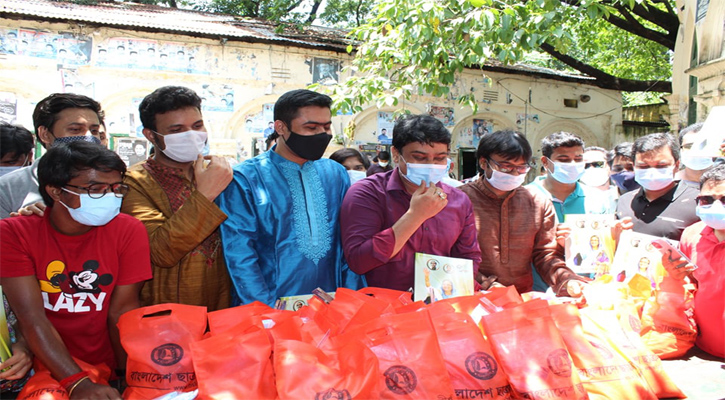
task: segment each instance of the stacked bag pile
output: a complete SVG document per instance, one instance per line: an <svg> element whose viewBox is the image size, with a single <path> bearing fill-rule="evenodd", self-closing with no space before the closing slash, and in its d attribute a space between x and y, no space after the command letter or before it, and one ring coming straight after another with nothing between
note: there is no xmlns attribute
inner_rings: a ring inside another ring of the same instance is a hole
<svg viewBox="0 0 725 400"><path fill-rule="evenodd" d="M689 315L693 294L680 282L664 282L653 295L649 282L634 279L626 285L605 280L594 281L586 289L587 305L534 293L518 294L514 287L496 288L470 296L446 299L430 304L412 301L410 293L370 287L359 291L340 288L332 299L321 293L298 311L279 310L257 302L208 314L204 307L164 304L126 312L118 322L122 343L128 354L125 399L157 399L197 391L197 399L632 399L685 398L663 370L661 357L678 357L693 345L696 329ZM64 398L60 389L55 397L47 397L52 380L47 373L46 380L30 382L19 398Z"/></svg>

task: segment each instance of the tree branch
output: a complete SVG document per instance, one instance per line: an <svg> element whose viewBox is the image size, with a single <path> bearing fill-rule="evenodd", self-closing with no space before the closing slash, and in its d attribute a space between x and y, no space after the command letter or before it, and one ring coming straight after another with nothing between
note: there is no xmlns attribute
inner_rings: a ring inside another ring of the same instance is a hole
<svg viewBox="0 0 725 400"><path fill-rule="evenodd" d="M310 24L315 20L317 16L317 12L321 4L321 0L315 0L306 22L308 24Z"/></svg>
<svg viewBox="0 0 725 400"><path fill-rule="evenodd" d="M614 76L592 66L584 63L570 56L560 53L551 45L547 43L543 43L540 47L544 51L560 61L579 71L596 79L594 85L604 88L623 91L644 92L657 92L672 93L672 82L652 80L644 81L620 78Z"/></svg>
<svg viewBox="0 0 725 400"><path fill-rule="evenodd" d="M669 36L657 31L649 29L638 23L635 25L630 24L627 20L615 16L610 14L608 17L603 17L606 21L626 31L664 46L671 50L674 50L675 44L675 40L670 38Z"/></svg>

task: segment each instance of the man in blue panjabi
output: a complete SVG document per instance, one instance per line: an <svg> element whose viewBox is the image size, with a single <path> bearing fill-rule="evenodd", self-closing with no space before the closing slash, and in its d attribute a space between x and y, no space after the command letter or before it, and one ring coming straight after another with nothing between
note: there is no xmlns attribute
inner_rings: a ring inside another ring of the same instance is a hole
<svg viewBox="0 0 725 400"><path fill-rule="evenodd" d="M310 294L313 289L319 287L326 291L333 291L338 287L357 289L364 286L364 278L350 271L343 256L338 222L341 203L350 184L345 168L334 161L321 158L331 138L331 97L306 90L293 90L282 95L276 103L274 110L274 138L282 137L272 149L234 167L234 179L216 201L229 218L220 226L225 258L236 293L232 305L246 304L256 300L272 306L279 297Z"/></svg>

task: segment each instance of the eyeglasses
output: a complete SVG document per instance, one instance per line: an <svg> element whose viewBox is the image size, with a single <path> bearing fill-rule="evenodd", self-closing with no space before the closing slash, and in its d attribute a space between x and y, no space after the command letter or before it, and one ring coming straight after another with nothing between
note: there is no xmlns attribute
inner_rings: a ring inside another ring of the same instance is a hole
<svg viewBox="0 0 725 400"><path fill-rule="evenodd" d="M713 197L715 196L704 195L706 196L699 196L695 198L695 200L699 206L708 206L714 204L716 200L717 201L719 200L724 207L725 205L725 196L721 196L718 198Z"/></svg>
<svg viewBox="0 0 725 400"><path fill-rule="evenodd" d="M501 172L506 173L510 173L516 170L520 174L524 174L528 172L532 167L531 163L521 166L516 166L508 164L506 165L502 165L498 162L494 160L489 158L488 161L492 162L497 168Z"/></svg>
<svg viewBox="0 0 725 400"><path fill-rule="evenodd" d="M594 161L596 162L591 162L585 163L585 169L587 169L591 167L599 168L603 168L605 163L604 161Z"/></svg>
<svg viewBox="0 0 725 400"><path fill-rule="evenodd" d="M121 183L115 183L113 184L93 184L86 187L82 187L68 184L64 185L67 186L86 191L90 198L97 199L101 198L107 194L107 193L111 192L118 198L123 198L127 194L129 190L129 186L125 184Z"/></svg>

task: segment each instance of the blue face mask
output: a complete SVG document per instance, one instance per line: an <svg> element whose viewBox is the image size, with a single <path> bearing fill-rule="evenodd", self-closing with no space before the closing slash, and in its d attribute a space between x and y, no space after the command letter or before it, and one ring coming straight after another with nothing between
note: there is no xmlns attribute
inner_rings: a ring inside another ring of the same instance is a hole
<svg viewBox="0 0 725 400"><path fill-rule="evenodd" d="M623 193L637 189L641 186L635 181L635 176L634 172L625 170L611 175L611 179L618 187Z"/></svg>
<svg viewBox="0 0 725 400"><path fill-rule="evenodd" d="M652 191L662 190L671 184L674 180L674 166L669 167L659 168L647 168L645 169L635 168L635 179L644 189Z"/></svg>
<svg viewBox="0 0 725 400"><path fill-rule="evenodd" d="M59 201L64 206L68 209L70 216L79 223L88 226L101 226L108 223L119 214L122 202L122 198L117 197L112 193L106 193L103 197L96 199L92 198L87 194L81 194L62 188L66 192L71 193L80 197L80 207L74 209Z"/></svg>
<svg viewBox="0 0 725 400"><path fill-rule="evenodd" d="M447 174L447 165L435 164L412 164L407 162L401 155L401 159L406 163L407 171L405 178L415 185L419 186L424 182L436 184Z"/></svg>
<svg viewBox="0 0 725 400"><path fill-rule="evenodd" d="M350 178L351 185L352 184L353 184L360 180L364 179L366 176L366 171L348 170L347 172Z"/></svg>
<svg viewBox="0 0 725 400"><path fill-rule="evenodd" d="M698 205L696 208L696 213L705 224L714 229L721 230L725 229L725 207L721 201L715 201L713 204L705 206Z"/></svg>
<svg viewBox="0 0 725 400"><path fill-rule="evenodd" d="M554 171L550 173L553 178L561 183L570 184L577 182L583 174L585 170L585 162L564 163L555 161L548 159L554 163Z"/></svg>
<svg viewBox="0 0 725 400"><path fill-rule="evenodd" d="M78 141L84 141L93 143L101 145L100 139L93 136L84 135L82 136L72 136L56 138L52 143L51 147L61 143L68 143Z"/></svg>

